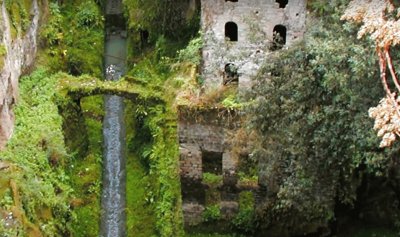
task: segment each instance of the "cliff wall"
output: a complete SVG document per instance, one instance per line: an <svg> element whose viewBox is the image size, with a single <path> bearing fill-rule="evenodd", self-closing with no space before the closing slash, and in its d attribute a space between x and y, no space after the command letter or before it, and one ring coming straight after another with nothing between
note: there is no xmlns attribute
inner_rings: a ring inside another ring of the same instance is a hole
<svg viewBox="0 0 400 237"><path fill-rule="evenodd" d="M37 0L30 1L3 1L1 5L0 24L0 65L1 69L0 74L0 149L4 148L8 139L12 136L15 118L13 111L13 107L18 98L18 80L24 70L33 64L37 49L37 39L40 16L39 4Z"/></svg>

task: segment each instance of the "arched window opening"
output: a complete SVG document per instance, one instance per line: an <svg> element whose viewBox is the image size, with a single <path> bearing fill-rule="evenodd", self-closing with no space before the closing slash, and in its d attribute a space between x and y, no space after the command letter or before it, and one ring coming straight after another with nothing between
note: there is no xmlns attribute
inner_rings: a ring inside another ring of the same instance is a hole
<svg viewBox="0 0 400 237"><path fill-rule="evenodd" d="M225 0L225 2L238 2L238 0Z"/></svg>
<svg viewBox="0 0 400 237"><path fill-rule="evenodd" d="M232 84L237 84L239 80L238 68L233 64L231 63L229 63L225 65L224 72L224 76L223 85Z"/></svg>
<svg viewBox="0 0 400 237"><path fill-rule="evenodd" d="M286 38L287 30L285 26L281 25L278 25L274 27L273 32L273 40L271 48L271 50L275 50L282 49L283 47L286 43Z"/></svg>
<svg viewBox="0 0 400 237"><path fill-rule="evenodd" d="M231 41L238 41L238 27L236 23L232 22L227 22L225 25L225 38L227 38Z"/></svg>
<svg viewBox="0 0 400 237"><path fill-rule="evenodd" d="M288 3L288 0L276 0L277 3L279 3L279 8L285 8Z"/></svg>

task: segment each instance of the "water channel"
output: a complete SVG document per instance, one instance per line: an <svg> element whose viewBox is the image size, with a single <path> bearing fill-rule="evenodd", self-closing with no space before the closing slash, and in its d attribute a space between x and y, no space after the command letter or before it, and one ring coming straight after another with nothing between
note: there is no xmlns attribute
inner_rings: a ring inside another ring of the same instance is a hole
<svg viewBox="0 0 400 237"><path fill-rule="evenodd" d="M113 95L107 95L104 97L105 111L105 115L103 123L104 150L103 161L103 177L102 182L103 186L101 200L101 205L102 211L101 216L100 237L121 237L126 236L126 191L125 148L124 105L123 98ZM124 75L126 68L125 62L126 60L126 31L123 19L122 4L121 0L108 0L106 7L106 35L104 65L105 70L104 74L106 80L117 80Z"/></svg>

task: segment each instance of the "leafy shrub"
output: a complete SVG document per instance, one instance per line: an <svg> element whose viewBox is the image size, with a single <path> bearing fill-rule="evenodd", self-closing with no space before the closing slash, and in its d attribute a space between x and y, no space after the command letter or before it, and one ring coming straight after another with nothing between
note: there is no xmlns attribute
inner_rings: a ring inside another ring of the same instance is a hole
<svg viewBox="0 0 400 237"><path fill-rule="evenodd" d="M253 209L243 209L245 210L240 210L239 212L232 221L232 223L235 228L247 233L253 233L255 230L255 213Z"/></svg>
<svg viewBox="0 0 400 237"><path fill-rule="evenodd" d="M1 158L15 165L18 169L12 171L11 176L20 194L20 203L14 203L16 210L23 214L24 219L21 223L25 229L33 227L37 228L42 227L41 232L46 236L52 236L56 233L69 233L69 223L73 218L69 203L72 192L68 177L65 173L65 169L71 158L67 153L64 144L64 137L62 131L62 118L58 113L58 109L53 101L54 97L56 80L48 75L47 71L40 69L29 76L21 78L20 89L21 97L15 112L17 119L14 134L5 150L1 152ZM48 210L52 213L52 218L42 215L39 210ZM7 196L4 202L0 202L0 209L7 208Z"/></svg>
<svg viewBox="0 0 400 237"><path fill-rule="evenodd" d="M209 185L213 186L214 185L218 185L222 184L222 179L223 179L222 175L218 175L211 173L206 172L204 173L203 174L203 178L202 182Z"/></svg>
<svg viewBox="0 0 400 237"><path fill-rule="evenodd" d="M220 207L219 205L213 205L211 206L207 206L203 212L202 217L205 222L210 222L219 220L221 218L221 214Z"/></svg>
<svg viewBox="0 0 400 237"><path fill-rule="evenodd" d="M54 71L65 71L74 75L91 74L99 77L102 76L102 59L104 48L103 18L99 8L94 0L88 0L76 6L72 3L60 5L54 2L49 4L50 13L48 21L41 30L40 35L44 43L48 46L45 50L47 57L42 59Z"/></svg>
<svg viewBox="0 0 400 237"><path fill-rule="evenodd" d="M232 225L237 229L246 233L254 233L255 229L255 223L254 198L253 193L248 191L244 191L239 194L239 211L232 221Z"/></svg>
<svg viewBox="0 0 400 237"><path fill-rule="evenodd" d="M129 27L133 29L145 29L150 32L150 35L155 41L161 34L171 39L177 39L181 40L184 38L189 38L197 32L199 28L199 8L192 10L186 0L155 0L151 1L135 0L122 0L125 6L128 14ZM186 13L188 14L181 14Z"/></svg>
<svg viewBox="0 0 400 237"><path fill-rule="evenodd" d="M60 8L58 4L53 2L49 4L50 15L50 20L43 26L41 31L40 34L41 38L47 43L47 45L51 46L59 44L63 38L62 29L62 23L63 17L61 14Z"/></svg>
<svg viewBox="0 0 400 237"><path fill-rule="evenodd" d="M200 63L202 58L201 53L201 49L203 46L203 41L201 33L200 35L190 41L187 47L183 49L178 51L178 60L181 62L189 62L199 66Z"/></svg>
<svg viewBox="0 0 400 237"><path fill-rule="evenodd" d="M82 3L79 7L78 11L76 15L77 21L79 26L91 28L92 27L102 26L104 20L100 13L99 7L92 1L89 1Z"/></svg>
<svg viewBox="0 0 400 237"><path fill-rule="evenodd" d="M305 42L287 51L282 51L279 57L273 58L262 69L253 88L255 92L253 99L254 105L249 111L251 116L253 129L259 133L260 145L254 153L260 165L260 183L268 188L268 197L258 210L259 217L266 228L273 226L286 232L289 228L294 233L304 232L311 222L320 227L325 225L334 218L334 207L337 201L341 203L350 204L356 200L356 190L364 173L384 175L390 163L391 151L387 150L386 154L378 148L379 142L372 132L372 121L368 118L367 109L375 104L376 98L381 98L383 92L380 87L378 67L371 42L357 39L357 31L354 26L340 22L340 17L346 5L342 0L328 3L331 14L325 14L323 20L316 20L306 35Z"/></svg>

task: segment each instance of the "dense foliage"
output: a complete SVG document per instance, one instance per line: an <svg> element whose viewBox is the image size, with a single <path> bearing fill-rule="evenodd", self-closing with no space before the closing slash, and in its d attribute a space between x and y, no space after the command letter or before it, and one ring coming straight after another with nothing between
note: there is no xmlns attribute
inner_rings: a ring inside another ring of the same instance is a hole
<svg viewBox="0 0 400 237"><path fill-rule="evenodd" d="M48 236L60 236L71 232L71 223L74 218L69 202L73 192L69 178L65 171L70 159L65 148L62 127L62 119L58 112L58 108L54 102L56 80L44 70L38 70L30 76L22 78L20 86L21 92L21 99L16 110L16 130L6 150L0 153L1 161L10 163L12 172L4 171L0 173L1 179L7 179L9 184L0 187L0 210L12 211L17 224L8 229L1 229L5 226L0 223L0 230L1 236L17 236L18 230L34 236L42 233Z"/></svg>
<svg viewBox="0 0 400 237"><path fill-rule="evenodd" d="M381 99L378 106L370 109L369 112L370 116L375 119L374 129L378 131L378 136L382 137L381 147L391 146L398 136L400 136L400 114L399 103L400 99L397 94L400 92L400 83L396 72L397 68L393 65L392 52L394 47L400 43L400 38L397 34L399 29L400 21L399 16L395 14L398 11L392 1L384 0L376 0L365 4L360 1L351 1L342 19L353 21L362 24L358 33L359 38L368 35L371 39L375 41L375 45L379 61L380 73L380 78L386 93L385 98Z"/></svg>
<svg viewBox="0 0 400 237"><path fill-rule="evenodd" d="M175 73L171 69L171 65L175 60L171 58L165 57L159 54L164 45L159 45L153 52L141 60L129 73L132 78L138 85L142 85L150 95L163 94L163 102L150 104L143 101L135 104L130 120L136 121L135 136L130 139L128 148L136 153L136 157L141 161L142 165L147 171L149 176L152 181L151 186L146 190L147 192L145 199L154 207L155 221L155 228L159 236L183 236L183 232L179 175L179 165L178 161L179 153L177 141L176 119L176 115L172 108L172 104L178 87L174 81L174 77Z"/></svg>
<svg viewBox="0 0 400 237"><path fill-rule="evenodd" d="M137 100L126 101L125 121L127 126L127 220L128 236L183 236L181 189L179 179L179 155L177 133L177 113L174 102L190 106L216 105L218 101L229 110L243 108L232 94L219 90L198 98L200 92L197 66L201 63L200 50L202 43L201 36L187 42L199 29L197 1L147 0L124 0L126 10L131 43L152 43L152 51L142 47L130 47L128 54L136 63L128 63L128 75L120 82L106 83L93 77L101 77L104 40L104 20L101 10L105 1L95 0L76 1L49 1L49 15L40 35L43 48L38 62L50 68L52 72L60 70L74 75L89 74L78 78L64 74L53 75L49 72L41 69L21 80L21 100L16 109L17 122L15 134L5 151L0 156L0 173L0 217L4 211L14 211L19 223L6 230L4 220L0 218L0 236L15 236L18 230L32 235L59 236L97 236L99 232L102 140L103 99L93 94L110 92L127 96L134 94ZM239 211L229 225L240 232L254 233L256 222L262 228L271 230L273 226L279 235L314 232L336 219L335 207L338 203L353 204L357 199L356 191L365 174L386 176L393 150L378 149L379 142L371 130L372 123L366 112L383 93L378 81L378 67L371 41L356 39L356 28L339 20L347 4L347 0L338 0L328 3L324 1L312 1L309 9L321 18L313 19L304 43L295 46L291 49L271 54L271 60L261 69L252 91L252 106L248 111L252 129L258 132L256 148L250 160L258 160L260 167L260 184L266 187L268 194L260 207L254 208L255 197L250 191L239 194ZM23 6L29 6L30 1L7 1L7 7L16 23L15 33L23 31L27 16ZM70 134L88 138L88 154L68 154L68 143L75 139ZM210 223L221 220L221 206L213 202L206 209L202 218ZM239 170L240 182L254 182L256 170ZM222 183L221 177L204 174L204 181L216 187ZM141 42L136 33L147 30L150 34L149 42ZM66 111L61 103L72 103L78 111ZM83 119L61 115L74 112ZM77 130L74 123L79 123L87 129Z"/></svg>
<svg viewBox="0 0 400 237"><path fill-rule="evenodd" d="M123 0L127 10L129 24L127 25L134 30L147 30L151 39L155 40L161 35L171 38L182 40L197 32L198 26L198 8L196 8L196 1L194 0L189 1L185 0L157 0L153 1L139 0Z"/></svg>
<svg viewBox="0 0 400 237"><path fill-rule="evenodd" d="M46 23L42 28L40 34L44 49L40 59L41 63L48 66L55 71L61 70L76 75L80 75L86 73L101 77L102 73L104 42L104 19L99 4L92 0L82 1L77 1L60 4L56 1L49 2L49 15Z"/></svg>
<svg viewBox="0 0 400 237"><path fill-rule="evenodd" d="M335 201L350 204L356 200L356 191L364 171L368 171L378 174L385 174L391 157L378 148L379 142L372 132L372 122L368 117L367 110L383 93L380 84L376 79L379 75L378 66L374 56L374 50L370 41L356 39L356 27L341 22L340 17L346 5L346 1L334 1L323 5L324 19L312 19L312 25L305 37L305 42L277 55L262 68L253 89L254 105L250 110L252 128L259 132L259 143L254 154L260 165L260 183L266 187L268 195L259 214L261 224L263 228L276 228L284 234L313 232L335 220ZM313 10L320 12L320 8L315 5Z"/></svg>

